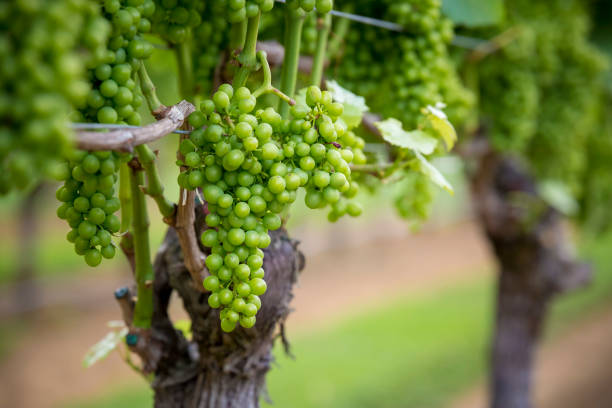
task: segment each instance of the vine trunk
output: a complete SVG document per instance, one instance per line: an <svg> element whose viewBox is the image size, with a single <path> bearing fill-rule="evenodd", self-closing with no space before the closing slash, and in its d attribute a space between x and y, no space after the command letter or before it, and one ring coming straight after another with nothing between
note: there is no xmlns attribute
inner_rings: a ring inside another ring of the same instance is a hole
<svg viewBox="0 0 612 408"><path fill-rule="evenodd" d="M257 315L257 324L251 329L238 328L232 333L222 333L219 323L219 311L208 306L206 293L195 287L191 276L185 265L176 231L170 227L158 252L154 265L155 278L153 287L154 309L151 329L141 332L137 342L132 348L142 359L145 372L155 374L151 385L154 391L155 408L259 408L259 400L265 392L265 378L273 360L272 350L275 339L283 334L283 323L288 315L293 287L304 264L303 256L297 249L297 242L289 238L285 230L281 230L271 233L272 242L265 251L264 266L268 288L262 298L262 306ZM177 293L190 317L192 338L187 340L180 331L175 329L168 315L168 307L172 291ZM196 206L196 231L200 231L203 226L203 206Z"/></svg>
<svg viewBox="0 0 612 408"><path fill-rule="evenodd" d="M556 295L574 289L587 283L590 278L590 267L575 260L565 234L562 216L542 200L538 193L532 177L520 164L511 157L500 155L491 150L484 139L478 139L470 145L473 151L468 162L476 167L469 173L474 205L484 231L497 259L499 271L497 290L495 324L491 349L490 404L492 408L531 408L531 387L534 356L550 303Z"/></svg>

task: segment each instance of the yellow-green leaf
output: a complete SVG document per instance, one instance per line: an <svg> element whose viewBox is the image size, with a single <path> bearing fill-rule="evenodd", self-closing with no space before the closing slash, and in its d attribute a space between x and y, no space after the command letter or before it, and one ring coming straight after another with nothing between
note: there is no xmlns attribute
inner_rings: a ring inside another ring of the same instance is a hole
<svg viewBox="0 0 612 408"><path fill-rule="evenodd" d="M91 347L85 356L83 362L84 367L89 367L108 356L126 336L128 332L128 328L124 327L122 329L110 332L96 344Z"/></svg>
<svg viewBox="0 0 612 408"><path fill-rule="evenodd" d="M453 126L448 119L445 113L438 107L428 106L426 110L428 111L426 116L430 123L433 128L439 133L440 137L444 140L447 150L451 150L455 144L457 140L457 134Z"/></svg>
<svg viewBox="0 0 612 408"><path fill-rule="evenodd" d="M454 195L454 190L450 184L440 172L437 168L435 168L432 164L428 162L426 158L418 152L414 152L419 162L419 171L430 179L434 183L444 189L452 195Z"/></svg>
<svg viewBox="0 0 612 408"><path fill-rule="evenodd" d="M403 129L400 121L394 118L390 118L383 121L374 123L375 125L381 133L383 139L392 145L411 149L417 152L427 155L433 152L438 142L437 139L420 130L406 131Z"/></svg>

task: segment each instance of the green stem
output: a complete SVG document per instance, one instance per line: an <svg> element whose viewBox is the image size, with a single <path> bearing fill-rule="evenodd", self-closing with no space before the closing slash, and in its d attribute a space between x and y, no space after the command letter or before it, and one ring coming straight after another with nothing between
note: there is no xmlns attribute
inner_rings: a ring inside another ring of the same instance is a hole
<svg viewBox="0 0 612 408"><path fill-rule="evenodd" d="M260 62L262 66L263 72L263 83L258 89L253 92L253 96L257 98L261 95L270 93L274 94L278 96L287 103L292 106L296 103L293 99L286 95L276 88L272 86L271 81L272 77L271 72L265 51L258 51L257 54L257 58Z"/></svg>
<svg viewBox="0 0 612 408"><path fill-rule="evenodd" d="M164 190L158 170L155 164L156 157L152 150L146 145L141 145L134 148L137 154L140 162L143 167L146 174L148 183L146 191L156 202L161 214L165 217L171 217L174 213L175 207L173 203L164 196ZM149 109L153 113L163 106L156 94L155 87L146 70L144 64L140 65L138 74L141 88Z"/></svg>
<svg viewBox="0 0 612 408"><path fill-rule="evenodd" d="M261 13L259 13L255 16L248 19L246 38L243 49L237 59L241 65L234 78L233 83L234 88L238 88L246 85L248 77L251 73L257 69L256 45L258 34L260 18Z"/></svg>
<svg viewBox="0 0 612 408"><path fill-rule="evenodd" d="M140 145L135 148L139 160L147 176L147 186L145 190L146 194L150 195L156 202L161 214L165 217L171 217L175 211L175 205L168 199L164 195L164 188L156 166L155 167L156 154L146 145Z"/></svg>
<svg viewBox="0 0 612 408"><path fill-rule="evenodd" d="M297 79L300 51L302 29L305 15L300 9L294 9L287 7L285 13L285 28L286 32L284 45L285 53L281 74L281 80L280 91L290 97L294 96ZM282 117L286 118L289 113L289 105L281 102L279 107L279 111Z"/></svg>
<svg viewBox="0 0 612 408"><path fill-rule="evenodd" d="M150 328L153 311L153 292L152 283L154 278L151 260L149 234L149 222L146 203L144 194L141 189L144 184L144 171L132 168L130 172L130 182L132 197L133 220L132 225L132 233L134 246L135 262L135 277L137 285L137 300L135 305L133 323L134 327L146 329Z"/></svg>
<svg viewBox="0 0 612 408"><path fill-rule="evenodd" d="M143 95L145 99L150 112L153 112L162 105L156 94L156 88L153 82L149 76L143 61L141 62L139 67L138 74L140 86Z"/></svg>
<svg viewBox="0 0 612 408"><path fill-rule="evenodd" d="M194 91L194 83L193 66L191 53L191 49L189 41L184 42L176 45L175 51L178 65L179 77L179 87L182 99L192 100Z"/></svg>
<svg viewBox="0 0 612 408"><path fill-rule="evenodd" d="M319 19L317 28L318 32L316 48L313 60L313 63L311 75L311 85L320 86L322 79L329 33L331 26L331 14L327 13L324 17Z"/></svg>
<svg viewBox="0 0 612 408"><path fill-rule="evenodd" d="M242 22L232 24L230 35L230 43L229 45L231 50L241 50L244 44L247 28L247 22L243 20Z"/></svg>
<svg viewBox="0 0 612 408"><path fill-rule="evenodd" d="M132 199L131 197L129 169L127 163L121 163L119 171L119 188L118 197L120 201L121 209L121 232L126 232L130 227L132 220Z"/></svg>

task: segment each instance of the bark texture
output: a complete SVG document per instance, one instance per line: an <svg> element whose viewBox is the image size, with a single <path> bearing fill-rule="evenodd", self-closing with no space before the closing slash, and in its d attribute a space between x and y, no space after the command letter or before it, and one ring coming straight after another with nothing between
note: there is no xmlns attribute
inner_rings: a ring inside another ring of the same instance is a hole
<svg viewBox="0 0 612 408"><path fill-rule="evenodd" d="M562 216L539 197L532 177L515 159L494 153L483 140L478 140L472 144L472 153L468 162L474 166L469 172L474 204L483 228L497 258L499 270L495 326L492 347L491 365L490 404L491 408L528 408L532 406L530 391L534 354L549 305L554 296L586 284L590 277L590 268L585 264L576 261L569 247L563 224Z"/></svg>
<svg viewBox="0 0 612 408"><path fill-rule="evenodd" d="M303 256L297 249L297 242L290 239L284 230L273 232L271 245L265 250L264 265L268 289L262 297L262 306L257 315L257 324L251 329L238 328L233 332L228 334L221 331L218 311L209 307L207 301L208 294L195 287L191 276L185 265L177 233L172 227L168 232L155 260L154 301L154 316L151 330L139 332L137 342L131 349L141 357L145 371L156 375L152 384L155 394L155 407L162 408L245 408L258 407L260 397L265 390L265 378L273 358L271 353L274 341L281 331L283 323L288 314L293 287L304 264ZM170 296L174 290L181 299L191 319L193 338L190 342L178 331L174 329L167 312ZM197 232L202 224L202 215L200 207L195 222Z"/></svg>

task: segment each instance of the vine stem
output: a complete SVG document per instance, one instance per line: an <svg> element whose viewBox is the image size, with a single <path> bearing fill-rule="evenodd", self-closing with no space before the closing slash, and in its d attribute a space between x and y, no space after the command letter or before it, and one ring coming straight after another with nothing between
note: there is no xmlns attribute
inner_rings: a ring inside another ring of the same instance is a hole
<svg viewBox="0 0 612 408"><path fill-rule="evenodd" d="M257 69L257 63L256 48L260 19L261 13L260 11L257 15L248 19L246 35L243 49L237 59L240 64L240 67L233 80L233 87L238 88L246 85L248 76Z"/></svg>
<svg viewBox="0 0 612 408"><path fill-rule="evenodd" d="M332 21L332 17L330 13L328 13L323 17L318 19L317 28L318 31L316 48L314 56L311 77L311 85L320 86L322 81L324 65L325 65L326 52L329 33Z"/></svg>
<svg viewBox="0 0 612 408"><path fill-rule="evenodd" d="M175 50L178 66L179 76L179 87L182 98L187 99L192 99L194 91L194 83L193 66L189 43L188 40L184 42L176 45Z"/></svg>
<svg viewBox="0 0 612 408"><path fill-rule="evenodd" d="M126 163L121 163L119 171L119 188L118 197L120 201L121 209L121 233L128 231L132 221L132 203L130 185L130 171Z"/></svg>
<svg viewBox="0 0 612 408"><path fill-rule="evenodd" d="M240 22L232 24L230 35L230 41L229 45L230 49L238 51L242 49L245 41L247 22L244 20Z"/></svg>
<svg viewBox="0 0 612 408"><path fill-rule="evenodd" d="M141 90L146 102L150 112L156 111L162 104L157 96L156 92L156 88L147 71L144 62L141 62L139 66L138 73L139 82Z"/></svg>
<svg viewBox="0 0 612 408"><path fill-rule="evenodd" d="M153 311L153 294L152 283L154 278L150 252L149 229L149 222L144 192L140 189L144 186L144 172L135 164L130 167L130 183L132 199L132 231L135 259L135 278L137 285L137 299L134 310L133 323L133 327L145 329L150 328Z"/></svg>
<svg viewBox="0 0 612 408"><path fill-rule="evenodd" d="M136 147L136 152L147 177L147 187L142 190L154 199L159 209L165 220L169 219L175 214L176 206L168 199L164 196L164 188L157 168L155 164L156 156L154 152L147 146L143 144ZM138 72L141 88L150 111L154 115L161 115L165 107L160 101L156 94L155 87L148 74L145 65L141 64Z"/></svg>
<svg viewBox="0 0 612 408"><path fill-rule="evenodd" d="M136 151L139 160L147 176L147 187L142 190L154 199L161 213L165 218L169 218L173 216L175 212L175 205L168 199L164 196L164 188L159 173L155 164L156 154L146 145L141 145L136 147Z"/></svg>
<svg viewBox="0 0 612 408"><path fill-rule="evenodd" d="M183 100L176 105L169 107L162 105L153 113L159 120L151 124L142 127L134 128L124 128L113 130L107 132L87 131L79 131L75 133L77 147L84 150L100 151L103 150L110 150L126 152L132 152L135 146L155 141L173 132L181 126L186 118L195 110L195 106L189 102Z"/></svg>
<svg viewBox="0 0 612 408"><path fill-rule="evenodd" d="M271 79L272 79L271 72L269 64L267 60L267 55L265 51L257 51L257 57L261 64L263 69L263 83L258 89L253 92L253 96L256 98L261 95L271 93L276 95L287 103L292 106L296 104L295 100L290 97L282 92L278 89L272 86Z"/></svg>
<svg viewBox="0 0 612 408"><path fill-rule="evenodd" d="M300 51L302 29L304 21L305 13L298 9L294 9L287 7L285 11L285 28L286 32L284 41L285 53L281 74L281 80L280 91L290 97L294 96L297 79ZM280 101L279 112L284 119L289 115L289 105Z"/></svg>

